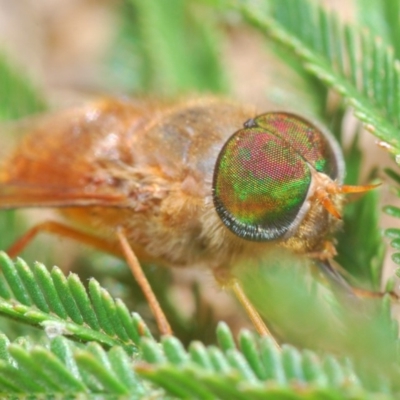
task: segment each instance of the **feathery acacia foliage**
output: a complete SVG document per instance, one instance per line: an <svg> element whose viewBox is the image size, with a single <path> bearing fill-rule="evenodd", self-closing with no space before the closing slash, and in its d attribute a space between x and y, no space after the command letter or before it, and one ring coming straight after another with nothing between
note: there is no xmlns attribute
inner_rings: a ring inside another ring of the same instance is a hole
<svg viewBox="0 0 400 400"><path fill-rule="evenodd" d="M238 337L239 348L227 326L221 323L217 329L218 344L208 346L198 341L192 342L186 350L178 335L157 340L137 313L131 313L122 300L114 298L92 278L86 288L75 273L65 277L58 267L49 271L39 262L32 267L20 258L14 263L2 252L0 258L0 314L23 324L33 326L46 333L47 338L27 335L11 341L0 334L0 397L44 396L68 398L106 396L125 398L273 399L344 398L354 399L395 398L400 391L398 326L390 316L390 298L366 301L336 297L320 282L309 283L310 278L303 271L314 267L304 260L286 261L266 260L266 264L247 269L241 277L254 302L271 322L276 336L291 343L278 350L268 340L244 331ZM398 5L395 0L375 0L368 3L381 20L370 32L342 22L333 14L321 7L317 1L295 0L236 1L232 0L175 0L166 6L162 0L149 2L127 0L123 5L120 36L110 54L109 67L130 90L157 92L161 85L165 94L187 91L226 91L226 78L218 55L224 31L217 24L218 15L230 22L232 7L253 26L257 27L299 59L308 75L340 93L368 129L384 142L393 155L400 154L400 69L398 63ZM376 289L380 284L383 250L378 224L378 193L368 193L362 200L347 207L345 213L345 228L338 238L339 263L352 274L354 283ZM45 109L45 97L3 57L0 61L0 118L6 121ZM359 177L361 154L355 141L347 156L348 175L353 184ZM400 230L393 228L385 233L393 238L392 245L399 248ZM400 217L399 208L387 206L385 212ZM7 221L0 226L2 239L8 235ZM398 185L400 175L391 169L389 174ZM193 44L192 50L185 46L187 39ZM319 102L322 91L314 94ZM368 10L364 10L363 17L367 21Z"/></svg>
<svg viewBox="0 0 400 400"><path fill-rule="evenodd" d="M400 124L400 68L394 57L393 50L380 40L374 37L368 32L340 22L336 14L328 12L316 3L308 0L270 0L272 12L265 14L259 2L236 1L234 5L248 20L252 24L289 49L299 57L307 71L319 78L329 87L334 89L343 96L355 110L355 114L372 133L390 146L390 151L394 154L400 153L400 142L397 130Z"/></svg>
<svg viewBox="0 0 400 400"><path fill-rule="evenodd" d="M106 290L100 287L96 280L90 280L87 292L76 274L70 274L67 279L59 268L55 267L49 272L42 264L36 263L32 271L23 260L19 258L14 265L5 253L0 253L0 263L2 271L0 293L0 312L11 317L36 326L42 326L49 335L63 334L71 336L77 340L86 341L95 341L105 346L123 346L127 352L134 352L140 337L144 335L151 336L140 317L136 313L132 316L121 301L114 301Z"/></svg>
<svg viewBox="0 0 400 400"><path fill-rule="evenodd" d="M219 346L205 346L200 342L192 342L187 351L175 336L165 337L159 343L152 338L143 322L134 324L135 318L128 315L122 302L106 297L106 302L99 301L99 292L106 293L104 289L89 284L89 290L85 290L76 276L65 278L58 269L46 274L40 266L36 265L31 274L24 263L19 260L14 264L3 254L1 258L2 273L9 288L2 287L0 313L33 325L43 326L49 338L38 343L22 337L11 343L4 335L0 335L0 393L62 394L77 395L111 394L115 396L134 398L160 394L158 386L176 398L239 398L258 398L268 395L278 399L284 398L289 394L295 398L310 398L316 396L336 398L372 398L373 394L396 389L397 383L385 380L382 372L376 372L373 381L365 371L365 366L352 363L348 358L341 359L328 354L320 355L309 350L299 351L294 347L286 345L279 350L271 340L243 331L239 337L239 349L226 323L220 323L217 332ZM111 309L105 303L118 304L124 311L115 315L104 312ZM117 317L119 326L109 327L110 320ZM154 385L148 385L142 378L152 381ZM75 339L80 343L74 343L65 338ZM129 335L134 338L127 346ZM65 282L60 286L56 281ZM69 321L79 319L79 323ZM52 282L57 291L51 288Z"/></svg>
<svg viewBox="0 0 400 400"><path fill-rule="evenodd" d="M256 399L270 397L276 399L283 399L289 396L294 399L323 398L341 399L346 398L372 398L372 392L386 390L385 382L381 382L382 386L374 388L371 392L366 391L362 381L349 360L340 360L330 355L320 356L307 350L301 352L292 346L284 345L280 351L268 338L256 338L249 332L243 331L239 337L240 349L236 348L232 334L225 324L220 324L218 328L219 348L213 346L206 348L200 343L194 342L185 354L176 338L167 338L162 343L162 349L151 340L142 341L143 356L146 363L139 363L136 368L137 372L163 387L172 394L180 398Z"/></svg>

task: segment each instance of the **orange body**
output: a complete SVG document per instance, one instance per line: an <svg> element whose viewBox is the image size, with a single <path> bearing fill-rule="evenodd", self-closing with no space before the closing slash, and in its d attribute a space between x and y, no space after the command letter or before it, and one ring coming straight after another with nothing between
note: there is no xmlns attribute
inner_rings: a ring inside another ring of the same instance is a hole
<svg viewBox="0 0 400 400"><path fill-rule="evenodd" d="M106 100L84 107L64 111L43 119L22 142L4 163L0 171L0 208L35 207L56 207L76 226L92 234L106 239L118 252L119 247L115 232L118 227L122 227L134 251L141 260L158 262L165 265L178 266L202 264L210 268L226 267L232 264L232 258L248 258L264 252L276 243L262 243L246 241L233 235L222 223L215 211L212 199L212 181L215 161L224 143L234 132L243 127L243 123L256 115L255 110L217 99L205 98L177 104L171 107L159 104L118 100ZM310 195L308 211L296 233L278 243L301 253L321 251L329 234L334 231L340 222ZM342 204L341 194L334 194L331 199L340 212Z"/></svg>
<svg viewBox="0 0 400 400"><path fill-rule="evenodd" d="M0 172L1 193L0 207L62 207L61 212L72 222L85 230L106 238L118 248L115 231L118 226L123 226L135 253L142 259L158 260L168 265L179 266L203 261L202 252L207 249L209 255L209 231L216 227L207 226L207 220L204 216L207 203L212 206L210 183L212 179L213 163L224 141L253 114L233 104L207 99L177 105L173 107L129 101L106 100L84 107L67 110L45 118L21 142L14 153L4 162Z"/></svg>

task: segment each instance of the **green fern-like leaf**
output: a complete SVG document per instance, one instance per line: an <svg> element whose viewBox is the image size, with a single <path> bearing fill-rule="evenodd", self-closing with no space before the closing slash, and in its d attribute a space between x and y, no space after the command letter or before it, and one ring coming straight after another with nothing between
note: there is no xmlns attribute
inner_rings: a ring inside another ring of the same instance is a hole
<svg viewBox="0 0 400 400"><path fill-rule="evenodd" d="M196 342L192 343L188 352L183 351L180 343L174 338L166 338L160 347L158 343L147 339L142 341L143 356L145 363L139 363L135 370L141 375L161 386L169 393L179 398L224 399L251 399L272 398L277 399L292 398L296 399L325 398L340 399L345 398L358 399L373 398L373 393L364 387L362 379L348 360L340 360L330 355L320 356L310 351L301 352L290 346L284 346L280 351L266 338L256 338L246 330L240 334L240 350L236 348L230 331L225 324L220 324L218 330L220 349L213 346L207 348ZM384 391L384 387L376 387L377 392Z"/></svg>
<svg viewBox="0 0 400 400"><path fill-rule="evenodd" d="M154 396L158 393L138 377L132 367L134 363L130 356L120 347L113 347L108 353L96 343L91 343L85 346L79 346L60 336L43 345L11 343L4 335L0 335L0 347L2 351L0 363L0 392L2 397L13 394L21 396L29 394L34 398L42 398L34 395L61 396L65 398L74 398L77 394L85 395L85 398L92 398L92 395L112 395L116 398L125 398L138 399L144 396Z"/></svg>
<svg viewBox="0 0 400 400"><path fill-rule="evenodd" d="M0 313L28 324L44 328L49 336L62 334L69 335L82 341L96 341L105 346L112 346L119 345L131 352L136 351L139 340L143 336L151 336L147 327L137 314L131 315L122 301L118 300L113 300L107 291L99 286L96 280L90 280L88 292L83 286L77 275L71 273L67 279L56 266L50 273L42 264L36 263L32 271L22 259L18 259L14 265L5 253L0 253L1 280L0 278Z"/></svg>
<svg viewBox="0 0 400 400"><path fill-rule="evenodd" d="M5 393L98 393L139 398L139 393L148 395L150 389L134 374L133 368L142 376L177 398L257 398L269 395L279 398L288 395L299 399L322 395L334 398L366 398L376 392L394 393L397 388L397 369L390 367L396 359L396 343L384 333L390 320L390 305L386 300L380 316L368 312L369 319L377 317L378 337L367 332L375 327L366 325L361 318L354 322L362 333L354 332L349 337L349 346L356 347L354 364L329 356L320 356L309 351L300 352L291 346L284 346L280 351L268 338L259 338L245 331L239 337L239 350L227 325L220 323L217 334L219 346L205 347L201 342L193 342L187 351L180 340L174 336L164 337L159 344L148 334L146 326L137 315L131 316L122 303L109 297L108 293L92 279L87 292L73 273L67 278L56 268L49 272L39 263L31 270L20 258L15 264L2 252L0 259L2 274L0 290L0 313L43 329L52 340L43 346L25 339L10 344L4 336L0 338L0 388ZM377 345L369 358L358 354L355 339L359 341L362 336L362 350L368 345L365 341L372 338ZM381 372L382 361L388 364L385 374L391 378L383 379ZM71 337L82 343L73 344L61 336ZM347 327L351 326L348 320L344 322ZM39 359L41 369L36 368Z"/></svg>
<svg viewBox="0 0 400 400"><path fill-rule="evenodd" d="M76 344L60 336L40 345L22 341L10 342L4 335L0 335L0 393L4 396L29 394L35 399L39 396L75 396L80 394L90 399L95 394L115 398L166 398L161 388L175 398L228 399L255 399L267 397L305 399L318 397L337 398L372 398L374 392L383 391L388 387L377 387L373 390L369 389L353 364L347 360L341 360L331 355L320 356L310 351L301 352L290 346L285 346L280 351L266 338L259 338L244 330L240 336L240 349L234 345L232 334L225 324L220 324L218 330L220 347L213 346L207 347L198 342L192 342L187 352L176 337L166 337L160 344L149 338L141 339L140 356L133 358L121 347L114 347L106 352L98 343ZM142 379L150 380L155 385L150 385ZM379 397L385 399L390 395Z"/></svg>
<svg viewBox="0 0 400 400"><path fill-rule="evenodd" d="M355 110L355 114L373 134L389 145L392 152L396 154L400 151L400 141L398 135L398 130L400 119L400 70L394 58L393 51L371 35L354 27L342 24L335 15L307 0L271 0L273 11L266 14L257 2L237 1L232 4L243 14L252 25L259 28L270 37L297 54L306 69L322 81L329 87L334 89L344 97Z"/></svg>

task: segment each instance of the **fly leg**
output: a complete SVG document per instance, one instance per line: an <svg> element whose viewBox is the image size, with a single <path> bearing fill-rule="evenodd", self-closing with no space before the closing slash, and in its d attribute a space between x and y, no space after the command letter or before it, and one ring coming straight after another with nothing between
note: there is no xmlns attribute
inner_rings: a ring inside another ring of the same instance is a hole
<svg viewBox="0 0 400 400"><path fill-rule="evenodd" d="M262 319L260 315L245 293L239 281L235 278L231 276L229 272L221 268L213 269L214 276L216 280L222 287L226 287L231 289L243 307L248 316L255 328L258 333L262 336L267 336L271 338L275 346L279 349L281 348L266 325Z"/></svg>
<svg viewBox="0 0 400 400"><path fill-rule="evenodd" d="M141 288L151 309L156 321L159 330L162 335L172 335L172 330L164 313L147 279L135 254L122 228L117 228L117 236L122 249L122 252L134 277Z"/></svg>
<svg viewBox="0 0 400 400"><path fill-rule="evenodd" d="M140 265L138 260L121 228L116 231L117 241L113 242L79 230L55 221L46 221L31 228L7 250L7 254L13 258L20 254L27 245L40 233L44 232L54 234L72 239L90 246L102 251L125 259L133 275L143 292L155 319L161 335L171 335L172 331L163 311Z"/></svg>
<svg viewBox="0 0 400 400"><path fill-rule="evenodd" d="M342 276L332 263L333 257L337 254L334 246L332 242L326 240L322 250L315 252L308 253L307 255L315 260L316 263L327 279L334 285L345 293L362 298L380 298L387 294L389 294L392 299L399 300L399 296L393 292L383 293L385 292L378 292L357 288L350 285Z"/></svg>
<svg viewBox="0 0 400 400"><path fill-rule="evenodd" d="M59 222L49 220L38 224L29 229L26 233L11 245L6 252L12 258L18 256L33 239L40 233L47 233L54 234L71 239L90 246L102 251L121 257L121 251L116 244L109 241L84 232Z"/></svg>

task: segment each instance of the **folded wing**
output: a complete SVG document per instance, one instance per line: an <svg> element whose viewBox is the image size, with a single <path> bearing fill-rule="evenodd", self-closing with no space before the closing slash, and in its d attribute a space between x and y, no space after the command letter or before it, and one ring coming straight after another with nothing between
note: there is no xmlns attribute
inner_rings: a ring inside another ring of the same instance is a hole
<svg viewBox="0 0 400 400"><path fill-rule="evenodd" d="M8 183L0 183L0 209L11 209L27 207L76 207L95 206L118 207L126 207L128 203L127 197L119 193L98 193L88 192L57 186L48 186L50 187Z"/></svg>

